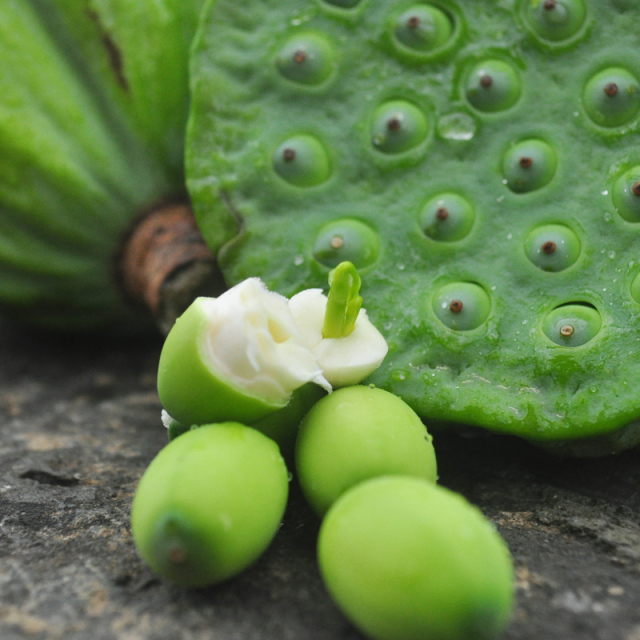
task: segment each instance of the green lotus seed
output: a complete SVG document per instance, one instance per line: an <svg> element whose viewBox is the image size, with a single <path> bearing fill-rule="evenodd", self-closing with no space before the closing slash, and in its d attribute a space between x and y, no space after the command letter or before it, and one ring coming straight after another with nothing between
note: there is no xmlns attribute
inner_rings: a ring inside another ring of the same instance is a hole
<svg viewBox="0 0 640 640"><path fill-rule="evenodd" d="M474 65L469 72L465 85L465 94L471 105L480 111L487 112L494 112L503 111L513 106L518 100L521 94L521 81L518 73L512 65L502 60L493 59L480 62Z"/></svg>
<svg viewBox="0 0 640 640"><path fill-rule="evenodd" d="M612 199L617 211L622 218L629 222L636 223L640 222L640 166L636 166L626 172L616 180L612 190Z"/></svg>
<svg viewBox="0 0 640 640"><path fill-rule="evenodd" d="M397 42L410 49L420 52L431 52L437 49L447 42L453 33L453 25L450 16L438 7L428 4L417 4L405 11L397 17L394 29L394 34Z"/></svg>
<svg viewBox="0 0 640 640"><path fill-rule="evenodd" d="M554 177L557 165L557 156L553 148L546 142L536 139L528 139L515 144L509 148L504 157L502 166L504 178L509 189L516 193L524 193L539 189L548 184Z"/></svg>
<svg viewBox="0 0 640 640"><path fill-rule="evenodd" d="M593 76L586 84L583 95L583 103L587 114L594 123L603 127L617 127L626 124L635 119L640 109L640 88L637 80L627 69L612 67L603 70Z"/></svg>
<svg viewBox="0 0 640 640"><path fill-rule="evenodd" d="M580 255L581 251L581 244L577 235L570 229L564 225L550 224L541 226L530 232L525 241L525 254L533 264L544 271L555 272L562 271L575 263Z"/></svg>
<svg viewBox="0 0 640 640"><path fill-rule="evenodd" d="M513 567L508 548L489 521L461 496L429 482L411 477L389 476L363 482L346 493L335 503L322 522L318 542L318 558L321 574L330 594L349 619L373 640L494 640L505 630L511 617L514 601Z"/></svg>
<svg viewBox="0 0 640 640"><path fill-rule="evenodd" d="M633 299L638 303L640 303L640 273L633 278L631 283L630 292Z"/></svg>
<svg viewBox="0 0 640 640"><path fill-rule="evenodd" d="M300 187L312 187L320 184L328 180L331 174L331 165L328 154L320 141L313 136L302 134L291 137L279 145L273 155L273 166L278 175L290 184Z"/></svg>
<svg viewBox="0 0 640 640"><path fill-rule="evenodd" d="M586 12L585 0L534 0L526 3L525 20L527 24L541 39L553 42L558 42L569 39L578 33L585 22Z"/></svg>
<svg viewBox="0 0 640 640"><path fill-rule="evenodd" d="M371 138L374 148L386 154L399 154L414 148L425 140L429 131L429 123L424 112L410 102L403 100L393 100L380 105L374 112L371 127Z"/></svg>
<svg viewBox="0 0 640 640"><path fill-rule="evenodd" d="M600 313L591 305L580 303L573 303L560 306L551 311L544 320L542 327L545 334L555 344L565 347L578 347L588 342L596 336L602 327L602 319Z"/></svg>
<svg viewBox="0 0 640 640"><path fill-rule="evenodd" d="M420 215L420 227L424 234L435 240L445 242L454 242L462 239L468 235L472 228L475 220L475 212L473 207L467 199L455 193L446 192L435 196L426 203Z"/></svg>
<svg viewBox="0 0 640 640"><path fill-rule="evenodd" d="M276 62L279 72L285 77L293 82L308 85L317 85L327 80L334 68L334 57L332 47L325 37L317 33L310 32L302 34L297 34L289 39L279 53Z"/></svg>
<svg viewBox="0 0 640 640"><path fill-rule="evenodd" d="M288 490L288 472L275 442L253 429L234 422L204 426L186 433L168 444L151 463L141 479L133 501L131 516L131 527L135 543L142 557L157 574L183 586L198 587L218 583L237 574L255 561L271 542L279 526L286 505Z"/></svg>
<svg viewBox="0 0 640 640"><path fill-rule="evenodd" d="M326 393L321 387L315 384L309 383L295 390L289 403L283 408L250 425L252 428L256 429L273 440L277 443L284 458L288 463L293 461L296 439L300 423L308 412Z"/></svg>
<svg viewBox="0 0 640 640"><path fill-rule="evenodd" d="M323 398L311 409L301 424L296 444L295 458L298 478L305 497L316 513L322 517L339 496L361 481L378 476L396 474L413 475L435 483L437 476L436 460L431 438L417 414L400 398L384 390L365 386L343 387Z"/></svg>
<svg viewBox="0 0 640 640"><path fill-rule="evenodd" d="M475 329L482 325L488 317L491 310L491 301L486 291L480 286L474 283L465 282L447 284L439 289L433 298L433 311L442 323L451 329L459 331L467 331Z"/></svg>
<svg viewBox="0 0 640 640"><path fill-rule="evenodd" d="M325 266L332 269L342 262L347 261L352 263L360 270L374 264L380 252L380 241L377 233L367 224L358 220L347 218L335 221L324 226L320 231L313 246L313 255L316 260Z"/></svg>

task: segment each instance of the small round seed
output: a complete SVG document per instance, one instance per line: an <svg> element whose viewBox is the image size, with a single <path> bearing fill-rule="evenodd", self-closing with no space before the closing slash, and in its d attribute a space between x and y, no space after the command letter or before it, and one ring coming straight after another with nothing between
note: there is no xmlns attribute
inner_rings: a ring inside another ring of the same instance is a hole
<svg viewBox="0 0 640 640"><path fill-rule="evenodd" d="M460 313L463 309L464 306L462 301L456 299L451 301L449 306L450 310L454 313Z"/></svg>
<svg viewBox="0 0 640 640"><path fill-rule="evenodd" d="M546 254L552 254L556 251L556 247L557 247L556 243L552 241L546 241L542 246L542 251Z"/></svg>
<svg viewBox="0 0 640 640"><path fill-rule="evenodd" d="M604 93L608 96L612 97L616 95L618 92L618 87L616 83L612 82L609 83L604 86Z"/></svg>
<svg viewBox="0 0 640 640"><path fill-rule="evenodd" d="M560 334L565 337L569 337L573 335L575 330L573 326L569 324L565 324L567 325L563 325L560 329Z"/></svg>

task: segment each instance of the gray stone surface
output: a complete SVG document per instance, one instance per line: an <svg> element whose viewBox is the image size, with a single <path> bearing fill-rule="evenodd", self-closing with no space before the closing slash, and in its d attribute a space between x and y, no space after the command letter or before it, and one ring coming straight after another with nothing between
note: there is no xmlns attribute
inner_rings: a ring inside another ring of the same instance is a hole
<svg viewBox="0 0 640 640"><path fill-rule="evenodd" d="M165 443L166 434L159 421L160 406L155 391L155 370L161 345L159 341L110 343L93 339L63 340L25 334L0 323L0 638L4 640L33 639L152 640L357 640L362 637L341 615L324 590L315 563L315 541L318 525L293 483L289 508L276 540L262 559L238 578L216 588L186 591L156 579L139 559L129 532L129 511L136 484L148 463ZM517 574L517 610L504 640L640 640L640 451L631 451L615 457L593 460L565 460L552 457L514 439L481 435L438 434L435 440L442 484L463 493L496 523L513 553Z"/></svg>

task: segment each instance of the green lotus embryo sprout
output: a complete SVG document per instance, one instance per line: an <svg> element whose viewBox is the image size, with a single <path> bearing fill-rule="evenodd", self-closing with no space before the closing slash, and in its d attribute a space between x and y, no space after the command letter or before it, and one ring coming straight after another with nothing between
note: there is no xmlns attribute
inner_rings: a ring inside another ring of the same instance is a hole
<svg viewBox="0 0 640 640"><path fill-rule="evenodd" d="M292 314L326 379L334 388L358 384L379 367L388 350L386 341L368 318L365 310L361 308L362 299L359 295L360 278L352 262L341 262L329 275L330 290L327 298L320 289L306 290L292 297L289 303Z"/></svg>

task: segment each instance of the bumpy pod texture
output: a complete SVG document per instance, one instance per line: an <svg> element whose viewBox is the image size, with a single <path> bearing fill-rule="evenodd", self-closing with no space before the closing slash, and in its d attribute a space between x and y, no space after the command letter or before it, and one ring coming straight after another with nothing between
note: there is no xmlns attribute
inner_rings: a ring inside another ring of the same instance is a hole
<svg viewBox="0 0 640 640"><path fill-rule="evenodd" d="M468 423L550 444L581 439L592 453L603 453L637 443L638 429L628 425L640 417L636 356L639 318L640 160L635 133L640 129L640 56L630 15L635 5L631 0L563 0L504 4L442 0L419 4L296 0L284 6L275 0L249 1L241 11L232 0L219 0L205 16L195 50L193 119L187 153L189 186L201 227L231 284L257 274L283 295L323 285L329 269L347 258L362 272L368 315L389 342L389 355L370 381L403 397L423 418ZM303 72L313 55L328 57ZM306 150L288 143L304 137ZM281 56L292 55L285 74Z"/></svg>

